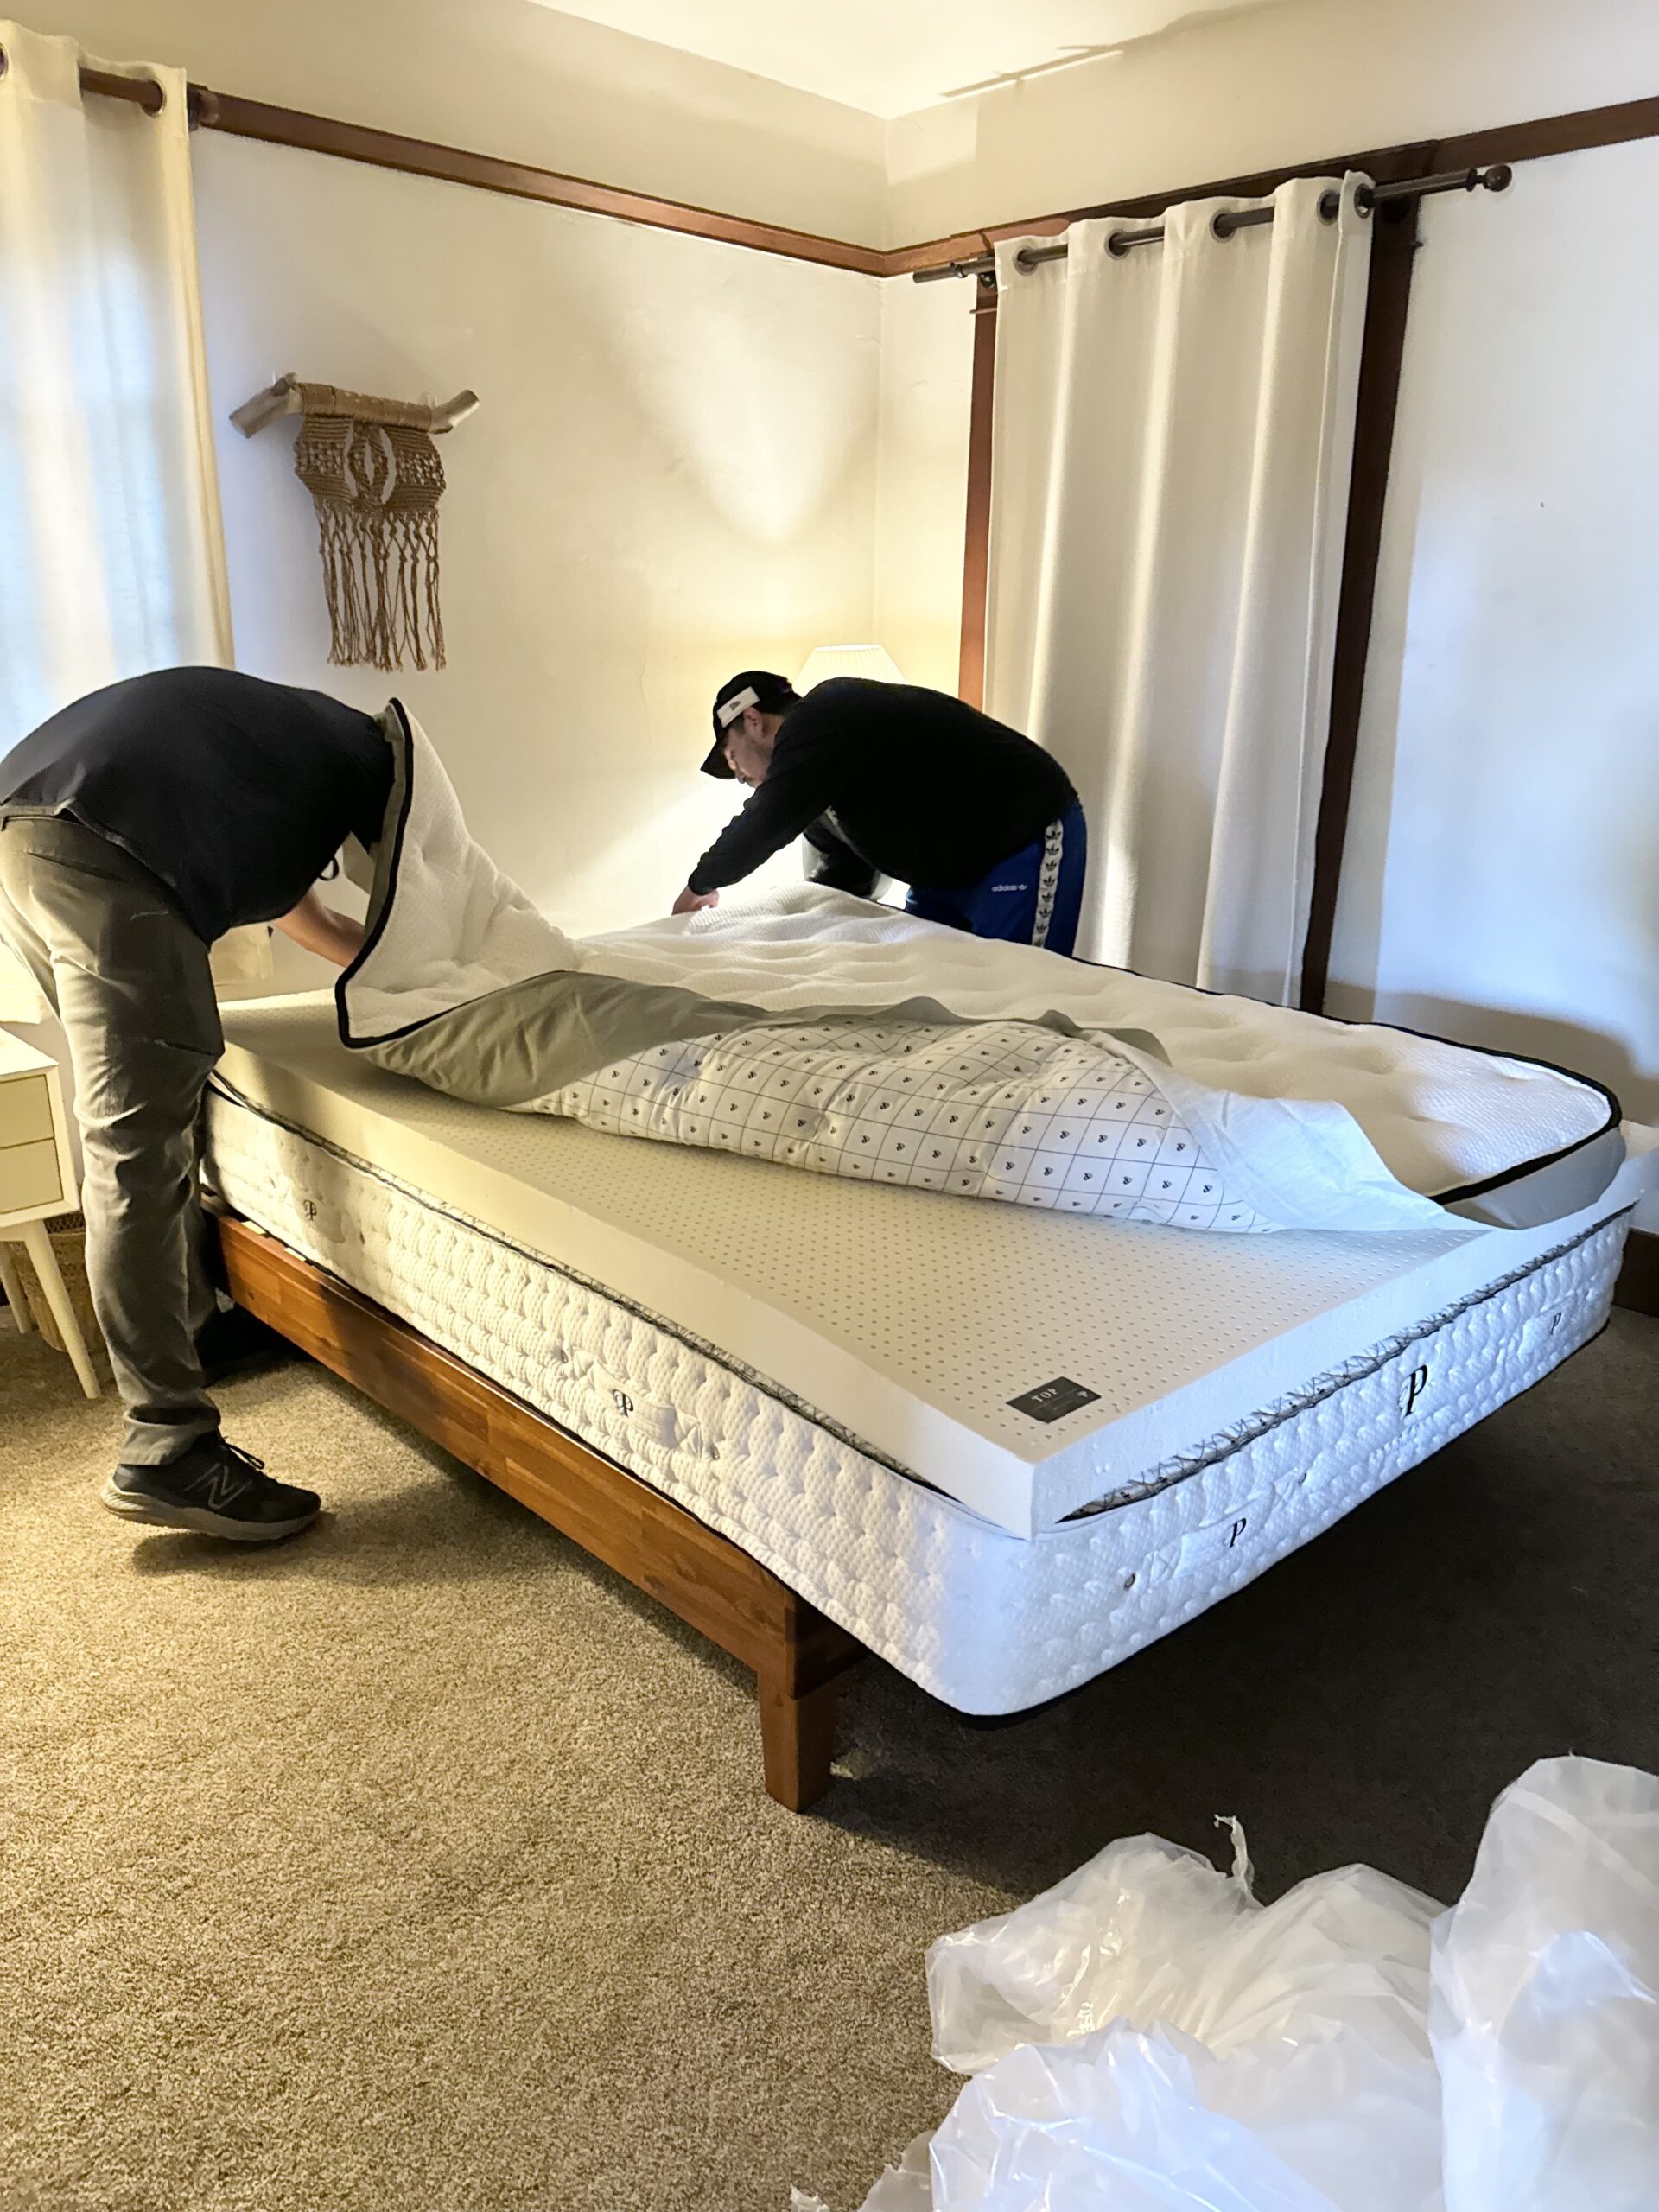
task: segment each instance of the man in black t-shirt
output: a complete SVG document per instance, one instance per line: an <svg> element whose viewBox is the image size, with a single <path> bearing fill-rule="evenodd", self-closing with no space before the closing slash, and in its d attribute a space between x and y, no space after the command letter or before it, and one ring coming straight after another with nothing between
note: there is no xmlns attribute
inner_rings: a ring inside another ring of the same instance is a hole
<svg viewBox="0 0 1659 2212"><path fill-rule="evenodd" d="M391 753L378 721L325 696L207 668L166 671L119 683L62 710L0 760L0 926L56 1010L67 1034L83 1143L87 1266L92 1298L127 1419L120 1462L102 1491L103 1503L124 1517L245 1541L267 1541L305 1528L321 1510L316 1494L270 1478L259 1462L224 1440L202 1371L238 1350L233 1317L220 1315L206 1272L196 1184L197 1119L207 1077L223 1046L208 956L213 941L237 926L268 921L340 966L361 949L362 927L322 906L312 887L346 837L378 842L391 785Z"/></svg>
<svg viewBox="0 0 1659 2212"><path fill-rule="evenodd" d="M702 764L704 772L747 783L753 795L696 866L673 909L677 914L715 903L720 888L740 880L799 836L806 837L812 880L871 898L883 875L907 885L906 911L985 938L1031 944L1070 955L1077 932L1086 853L1084 817L1074 788L1057 760L1032 741L950 696L922 688L853 678L830 679L802 699L779 675L748 670L723 684L713 705L714 744Z"/></svg>

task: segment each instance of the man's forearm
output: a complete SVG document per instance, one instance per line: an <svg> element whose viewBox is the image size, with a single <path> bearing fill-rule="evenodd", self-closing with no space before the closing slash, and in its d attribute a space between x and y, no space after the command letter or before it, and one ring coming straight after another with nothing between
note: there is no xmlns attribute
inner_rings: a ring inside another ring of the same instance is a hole
<svg viewBox="0 0 1659 2212"><path fill-rule="evenodd" d="M820 786L823 779L817 774L791 766L780 772L776 766L699 861L688 879L689 887L703 894L743 880L802 834L830 802L831 793Z"/></svg>
<svg viewBox="0 0 1659 2212"><path fill-rule="evenodd" d="M365 933L364 925L327 906L314 893L309 893L290 912L278 919L274 925L307 950L342 968L348 966L362 949Z"/></svg>

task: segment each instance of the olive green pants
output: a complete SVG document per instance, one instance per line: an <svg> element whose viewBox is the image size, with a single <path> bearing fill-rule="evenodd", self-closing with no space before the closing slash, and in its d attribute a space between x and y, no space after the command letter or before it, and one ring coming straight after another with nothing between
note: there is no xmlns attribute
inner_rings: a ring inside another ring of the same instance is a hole
<svg viewBox="0 0 1659 2212"><path fill-rule="evenodd" d="M83 1205L90 1290L127 1420L122 1461L151 1465L168 1461L219 1424L218 1412L205 1391L194 1338L213 1308L198 1190L200 1112L207 1077L223 1046L207 950L156 878L116 844L67 817L12 816L0 822L0 926L54 1007L67 1039L83 1150Z"/></svg>

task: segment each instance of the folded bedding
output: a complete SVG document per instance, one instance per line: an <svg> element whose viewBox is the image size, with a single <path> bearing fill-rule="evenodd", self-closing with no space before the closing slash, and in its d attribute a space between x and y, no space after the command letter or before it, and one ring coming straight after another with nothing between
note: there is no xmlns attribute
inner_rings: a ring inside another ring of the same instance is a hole
<svg viewBox="0 0 1659 2212"><path fill-rule="evenodd" d="M610 1133L729 1151L821 1173L1192 1230L1236 1233L1303 1228L1375 1232L1443 1223L1447 1209L1498 1226L1532 1227L1594 1201L1623 1160L1616 1103L1599 1086L1565 1071L1376 1026L1349 1025L1069 960L1037 948L987 943L817 886L576 941L557 929L474 843L441 761L418 728L395 702L384 720L396 767L385 830L372 858L366 946L335 989L340 1038L384 1066L457 1097L512 1112L565 1115Z"/></svg>
<svg viewBox="0 0 1659 2212"><path fill-rule="evenodd" d="M1151 1078L1105 1039L1060 1035L1032 1023L1002 1022L945 1027L851 1018L810 1026L753 1027L677 1045L647 1046L565 1088L533 1109L569 1116L600 1130L738 1153L814 1172L1118 1218L1240 1233L1274 1228L1234 1187Z"/></svg>

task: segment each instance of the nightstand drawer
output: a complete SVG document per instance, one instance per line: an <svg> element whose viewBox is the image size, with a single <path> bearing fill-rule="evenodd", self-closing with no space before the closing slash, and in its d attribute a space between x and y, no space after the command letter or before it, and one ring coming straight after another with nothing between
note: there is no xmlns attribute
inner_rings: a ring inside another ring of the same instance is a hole
<svg viewBox="0 0 1659 2212"><path fill-rule="evenodd" d="M54 1135L48 1077L41 1075L22 1077L0 1084L0 1149L51 1140Z"/></svg>
<svg viewBox="0 0 1659 2212"><path fill-rule="evenodd" d="M49 1205L64 1197L55 1143L49 1141L16 1146L0 1150L0 1220L8 1214Z"/></svg>

